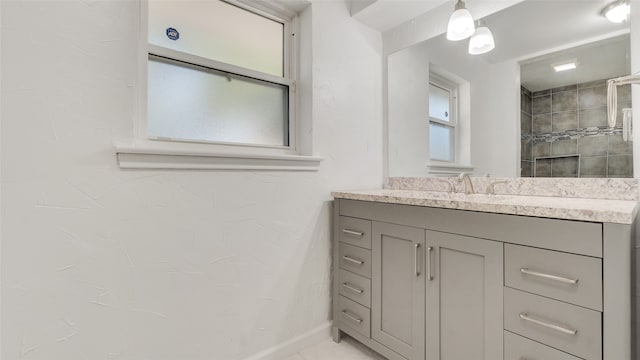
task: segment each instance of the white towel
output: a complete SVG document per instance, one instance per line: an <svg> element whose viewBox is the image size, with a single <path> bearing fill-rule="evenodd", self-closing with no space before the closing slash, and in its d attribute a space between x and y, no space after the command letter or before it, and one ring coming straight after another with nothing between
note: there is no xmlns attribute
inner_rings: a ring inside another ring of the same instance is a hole
<svg viewBox="0 0 640 360"><path fill-rule="evenodd" d="M617 120L617 86L625 85L630 84L640 84L640 72L631 75L608 80L607 96L608 118L608 124L611 128L615 127ZM628 126L631 126L630 122Z"/></svg>

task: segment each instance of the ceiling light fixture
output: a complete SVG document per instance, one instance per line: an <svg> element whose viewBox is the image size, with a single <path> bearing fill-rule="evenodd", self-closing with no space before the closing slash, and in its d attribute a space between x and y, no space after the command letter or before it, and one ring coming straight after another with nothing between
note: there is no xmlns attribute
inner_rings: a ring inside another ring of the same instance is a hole
<svg viewBox="0 0 640 360"><path fill-rule="evenodd" d="M553 67L556 72L560 72L569 70L576 69L577 66L575 62L568 62L570 63L566 63L555 65L553 65Z"/></svg>
<svg viewBox="0 0 640 360"><path fill-rule="evenodd" d="M470 40L468 50L469 54L475 55L487 53L495 48L495 42L491 31L483 22L479 20L476 27L475 31Z"/></svg>
<svg viewBox="0 0 640 360"><path fill-rule="evenodd" d="M601 13L604 16L610 21L616 23L621 23L627 20L630 13L630 7L629 0L617 0L604 7Z"/></svg>
<svg viewBox="0 0 640 360"><path fill-rule="evenodd" d="M450 16L447 29L447 39L453 41L457 41L465 39L471 36L475 30L473 18L470 12L466 9L464 1L458 0L457 5L456 3L454 13Z"/></svg>

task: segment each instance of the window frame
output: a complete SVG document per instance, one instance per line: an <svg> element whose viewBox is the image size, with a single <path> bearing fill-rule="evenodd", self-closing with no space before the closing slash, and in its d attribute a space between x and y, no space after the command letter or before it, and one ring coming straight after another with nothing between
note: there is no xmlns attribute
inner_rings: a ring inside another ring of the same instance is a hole
<svg viewBox="0 0 640 360"><path fill-rule="evenodd" d="M428 115L429 127L430 129L432 123L444 127L451 128L450 151L452 155L452 159L450 160L436 159L432 157L431 144L429 144L429 161L436 164L438 163L447 164L456 164L458 159L457 148L458 140L458 84L439 75L434 73L429 73L429 86L433 86L446 91L449 93L449 121L444 121L440 119L434 118Z"/></svg>
<svg viewBox="0 0 640 360"><path fill-rule="evenodd" d="M317 171L323 158L311 156L308 136L300 133L299 98L298 89L298 59L300 48L299 44L300 18L297 13L275 4L267 6L264 2L252 0L223 0L228 3L280 22L284 24L284 39L283 78L276 76L205 58L204 65L214 65L230 72L243 76L258 77L279 82L286 81L289 85L289 146L282 146L230 143L175 139L154 139L147 136L147 93L148 79L147 66L150 52L160 55L183 55L177 51L148 44L148 0L139 0L139 27L137 43L137 60L133 122L130 136L114 141L119 167L125 169L191 169ZM200 63L202 59L195 55L186 54L185 59Z"/></svg>
<svg viewBox="0 0 640 360"><path fill-rule="evenodd" d="M144 88L144 94L139 104L141 112L138 117L138 123L136 129L136 138L157 142L199 144L231 150L239 150L244 152L246 148L263 149L272 149L284 154L297 154L297 103L295 58L294 54L297 47L293 29L297 19L296 15L281 9L236 0L219 0L255 14L283 24L283 76L281 77L203 57L151 44L148 41L148 0L143 0L141 12L140 47L144 49L144 68L139 74L145 78L140 83ZM288 146L269 145L246 143L211 141L194 139L158 138L148 136L147 132L149 121L147 107L147 90L148 78L147 66L150 56L156 56L179 62L229 73L287 86L289 90L288 124L282 124L288 127Z"/></svg>

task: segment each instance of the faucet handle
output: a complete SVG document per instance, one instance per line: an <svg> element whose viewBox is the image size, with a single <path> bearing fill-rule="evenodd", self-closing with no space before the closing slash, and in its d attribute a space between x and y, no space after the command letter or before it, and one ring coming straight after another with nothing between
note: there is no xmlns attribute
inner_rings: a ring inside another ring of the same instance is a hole
<svg viewBox="0 0 640 360"><path fill-rule="evenodd" d="M485 194L495 195L495 185L504 183L508 183L508 181L493 181L495 182L491 182L487 185L485 193L487 193Z"/></svg>
<svg viewBox="0 0 640 360"><path fill-rule="evenodd" d="M446 191L450 193L454 193L455 191L453 185L450 181L446 180L438 179L436 178L435 180L439 182L441 182L447 185L447 189Z"/></svg>

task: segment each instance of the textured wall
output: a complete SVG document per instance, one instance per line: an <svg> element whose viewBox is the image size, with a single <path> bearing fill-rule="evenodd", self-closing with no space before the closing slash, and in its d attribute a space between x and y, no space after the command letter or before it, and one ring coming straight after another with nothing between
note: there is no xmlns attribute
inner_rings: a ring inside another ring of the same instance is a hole
<svg viewBox="0 0 640 360"><path fill-rule="evenodd" d="M2 255L2 360L26 359L225 360L242 359L322 325L329 318L330 190L338 188L378 187L382 184L380 87L380 35L352 21L343 2L313 4L312 24L313 82L312 112L315 155L326 158L318 173L203 171L121 171L117 166L112 141L130 135L134 110L136 47L138 3L134 1L2 1L2 12Z"/></svg>

